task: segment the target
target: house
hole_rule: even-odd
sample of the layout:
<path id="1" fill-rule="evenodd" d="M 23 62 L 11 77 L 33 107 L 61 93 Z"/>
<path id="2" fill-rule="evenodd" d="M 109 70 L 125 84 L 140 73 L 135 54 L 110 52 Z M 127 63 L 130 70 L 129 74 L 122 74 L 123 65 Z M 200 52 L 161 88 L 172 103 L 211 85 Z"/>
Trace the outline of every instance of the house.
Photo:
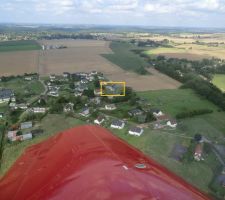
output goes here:
<path id="1" fill-rule="evenodd" d="M 32 128 L 33 124 L 32 125 L 32 121 L 28 121 L 30 122 L 25 122 L 20 124 L 20 129 L 25 129 Z"/>
<path id="2" fill-rule="evenodd" d="M 119 129 L 123 129 L 125 125 L 124 121 L 120 120 L 114 120 L 111 125 L 110 127 L 113 128 Z"/>
<path id="3" fill-rule="evenodd" d="M 130 129 L 128 133 L 131 135 L 140 136 L 142 135 L 144 131 L 143 128 L 138 127 L 134 127 Z"/>
<path id="4" fill-rule="evenodd" d="M 0 89 L 0 103 L 8 102 L 14 98 L 15 98 L 14 95 L 13 91 L 10 89 L 6 89 L 2 88 L 4 89 Z"/>
<path id="5" fill-rule="evenodd" d="M 165 114 L 161 113 L 163 112 L 158 109 L 151 109 L 152 114 L 156 117 L 158 117 L 163 115 Z"/>
<path id="6" fill-rule="evenodd" d="M 48 77 L 52 80 L 55 80 L 56 78 L 57 77 L 53 74 L 52 74 Z"/>
<path id="7" fill-rule="evenodd" d="M 63 77 L 65 78 L 69 78 L 70 77 L 70 73 L 68 72 L 63 72 Z"/>
<path id="8" fill-rule="evenodd" d="M 57 97 L 59 96 L 59 94 L 57 90 L 52 90 L 48 92 L 48 96 Z"/>
<path id="9" fill-rule="evenodd" d="M 99 116 L 98 118 L 94 120 L 94 123 L 100 125 L 105 121 L 105 118 L 103 116 Z"/>
<path id="10" fill-rule="evenodd" d="M 164 114 L 157 116 L 154 117 L 158 120 L 156 121 L 165 121 L 163 122 L 169 121 L 169 116 Z"/>
<path id="11" fill-rule="evenodd" d="M 101 94 L 101 90 L 100 89 L 96 89 L 95 88 L 94 93 L 96 96 L 100 96 Z"/>
<path id="12" fill-rule="evenodd" d="M 73 112 L 74 111 L 73 106 L 74 108 L 74 104 L 73 103 L 69 103 L 65 105 L 63 110 L 65 110 L 63 111 L 67 113 L 68 112 Z"/>
<path id="13" fill-rule="evenodd" d="M 0 112 L 0 118 L 3 118 L 4 117 L 4 113 L 2 112 Z"/>
<path id="14" fill-rule="evenodd" d="M 30 110 L 34 113 L 45 113 L 47 110 L 47 108 L 41 107 L 34 107 Z"/>
<path id="15" fill-rule="evenodd" d="M 129 117 L 130 116 L 133 117 L 138 115 L 142 115 L 143 113 L 143 111 L 139 109 L 134 109 L 128 112 Z"/>
<path id="16" fill-rule="evenodd" d="M 115 104 L 107 104 L 106 106 L 105 104 L 105 109 L 108 110 L 115 110 L 116 108 Z"/>
<path id="17" fill-rule="evenodd" d="M 177 123 L 176 120 L 170 119 L 171 120 L 167 121 L 167 126 L 171 127 L 172 128 L 176 128 L 177 127 Z"/>
<path id="18" fill-rule="evenodd" d="M 83 93 L 78 91 L 75 91 L 74 93 L 75 97 L 82 96 Z"/>
<path id="19" fill-rule="evenodd" d="M 98 105 L 102 102 L 101 101 L 100 97 L 95 97 L 91 99 L 90 98 L 90 102 L 95 104 Z"/>
<path id="20" fill-rule="evenodd" d="M 88 90 L 88 87 L 85 85 L 79 85 L 76 89 L 75 87 L 75 91 L 82 92 L 84 92 L 84 90 Z"/>
<path id="21" fill-rule="evenodd" d="M 15 107 L 20 109 L 25 110 L 28 108 L 27 104 L 23 103 L 19 104 L 16 104 Z"/>
<path id="22" fill-rule="evenodd" d="M 81 82 L 83 84 L 88 84 L 88 80 L 85 78 L 86 79 L 81 79 L 80 83 Z"/>
<path id="23" fill-rule="evenodd" d="M 20 136 L 20 140 L 23 141 L 28 140 L 33 138 L 31 137 L 33 137 L 31 133 L 28 133 L 24 134 Z"/>
<path id="24" fill-rule="evenodd" d="M 197 161 L 203 160 L 202 156 L 203 150 L 203 143 L 199 143 L 198 145 L 197 143 L 194 154 L 194 159 Z"/>
<path id="25" fill-rule="evenodd" d="M 90 113 L 90 111 L 88 107 L 84 107 L 86 108 L 83 108 L 81 112 L 79 114 L 84 117 L 88 117 Z"/>
<path id="26" fill-rule="evenodd" d="M 99 73 L 97 71 L 93 71 L 89 74 L 93 75 L 97 75 Z"/>
<path id="27" fill-rule="evenodd" d="M 17 133 L 19 131 L 16 130 L 14 131 L 8 131 L 7 136 L 8 140 L 12 142 L 12 141 L 16 141 Z"/>
<path id="28" fill-rule="evenodd" d="M 33 80 L 33 77 L 31 76 L 26 76 L 25 75 L 24 80 L 29 81 Z"/>

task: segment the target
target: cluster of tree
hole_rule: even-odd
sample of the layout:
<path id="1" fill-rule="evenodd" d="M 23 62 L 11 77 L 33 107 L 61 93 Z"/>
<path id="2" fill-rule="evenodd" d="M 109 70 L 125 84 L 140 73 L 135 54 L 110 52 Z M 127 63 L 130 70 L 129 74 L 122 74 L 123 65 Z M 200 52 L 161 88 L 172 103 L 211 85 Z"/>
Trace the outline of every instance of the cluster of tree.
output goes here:
<path id="1" fill-rule="evenodd" d="M 137 40 L 131 40 L 131 43 L 135 43 L 133 44 L 137 43 L 137 46 L 140 47 L 147 47 L 145 46 L 150 47 L 155 47 L 153 48 L 160 47 L 171 47 L 169 44 L 169 40 L 165 39 L 161 41 L 157 41 L 151 40 L 147 39 L 149 40 L 141 40 L 135 41 Z"/>
<path id="2" fill-rule="evenodd" d="M 0 77 L 0 78 L 2 82 L 7 82 L 12 80 L 16 78 L 22 78 L 28 76 L 34 76 L 35 77 L 36 76 L 37 78 L 38 74 L 36 73 L 26 73 L 23 75 L 18 75 L 4 76 Z"/>
<path id="3" fill-rule="evenodd" d="M 225 94 L 219 89 L 215 86 L 209 82 L 201 79 L 199 78 L 196 78 L 186 81 L 182 87 L 183 88 L 191 88 L 197 92 L 199 94 L 215 104 L 215 105 L 219 106 L 222 110 L 225 110 Z"/>
<path id="4" fill-rule="evenodd" d="M 199 110 L 194 110 L 182 112 L 176 115 L 176 118 L 179 119 L 187 118 L 199 115 L 211 113 L 213 112 L 213 110 L 207 109 L 197 109 Z"/>
<path id="5" fill-rule="evenodd" d="M 51 40 L 54 39 L 96 39 L 95 36 L 94 36 L 90 34 L 86 34 L 82 33 L 78 34 L 69 34 L 53 33 L 55 34 L 41 36 L 40 40 L 41 39 Z"/>

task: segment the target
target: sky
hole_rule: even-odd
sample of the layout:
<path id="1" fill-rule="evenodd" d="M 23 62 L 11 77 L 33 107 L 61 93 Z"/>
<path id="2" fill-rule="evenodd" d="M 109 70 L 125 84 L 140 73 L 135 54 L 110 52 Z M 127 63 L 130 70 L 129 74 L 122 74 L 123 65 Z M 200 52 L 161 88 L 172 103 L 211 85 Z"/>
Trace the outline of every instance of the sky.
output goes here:
<path id="1" fill-rule="evenodd" d="M 130 25 L 153 26 L 189 27 L 212 27 L 225 28 L 225 0 L 0 0 L 0 23 L 22 23 L 69 24 L 85 24 L 108 25 Z"/>

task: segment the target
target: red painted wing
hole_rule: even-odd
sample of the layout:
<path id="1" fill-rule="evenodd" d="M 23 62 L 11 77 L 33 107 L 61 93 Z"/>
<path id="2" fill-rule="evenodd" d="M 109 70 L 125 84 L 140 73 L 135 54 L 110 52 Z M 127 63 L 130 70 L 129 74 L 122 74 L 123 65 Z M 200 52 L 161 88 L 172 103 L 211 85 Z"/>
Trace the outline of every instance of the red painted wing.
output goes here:
<path id="1" fill-rule="evenodd" d="M 121 200 L 125 199 L 134 200 L 142 199 L 161 200 L 206 200 L 210 198 L 177 176 L 158 164 L 154 161 L 112 134 L 107 130 L 97 126 L 86 125 L 67 130 L 41 143 L 28 148 L 3 178 L 0 183 L 0 200 L 44 200 L 48 199 L 55 200 L 72 200 L 76 199 L 81 200 L 92 199 L 90 200 L 112 199 Z"/>

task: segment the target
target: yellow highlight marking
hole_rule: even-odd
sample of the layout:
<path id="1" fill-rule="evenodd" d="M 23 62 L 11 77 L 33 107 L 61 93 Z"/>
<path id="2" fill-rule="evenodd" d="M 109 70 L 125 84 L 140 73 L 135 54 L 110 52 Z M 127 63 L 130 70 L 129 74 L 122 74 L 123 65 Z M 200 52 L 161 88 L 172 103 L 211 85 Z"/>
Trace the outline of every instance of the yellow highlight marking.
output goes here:
<path id="1" fill-rule="evenodd" d="M 108 96 L 112 97 L 125 96 L 126 86 L 126 82 L 121 82 L 107 81 L 100 81 L 100 96 Z M 116 85 L 114 84 L 122 85 L 123 89 L 123 94 L 104 94 L 103 91 L 103 86 L 110 85 Z"/>

